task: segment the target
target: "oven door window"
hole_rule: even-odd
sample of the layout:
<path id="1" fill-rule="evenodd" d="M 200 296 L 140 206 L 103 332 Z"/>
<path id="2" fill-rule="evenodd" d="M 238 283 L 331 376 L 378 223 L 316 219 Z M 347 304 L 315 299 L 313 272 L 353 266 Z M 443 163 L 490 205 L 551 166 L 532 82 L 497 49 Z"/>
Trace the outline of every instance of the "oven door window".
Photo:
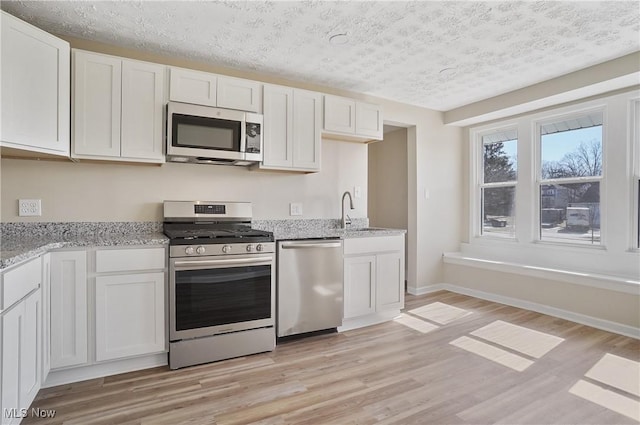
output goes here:
<path id="1" fill-rule="evenodd" d="M 250 266 L 229 268 L 183 271 L 176 271 L 175 299 L 176 307 L 176 330 L 178 331 L 271 318 L 271 266 Z"/>
<path id="2" fill-rule="evenodd" d="M 200 117 L 178 114 L 173 114 L 172 131 L 172 145 L 176 147 L 186 147 L 230 151 L 234 151 L 239 152 L 241 148 L 241 122 L 214 118 Z"/>

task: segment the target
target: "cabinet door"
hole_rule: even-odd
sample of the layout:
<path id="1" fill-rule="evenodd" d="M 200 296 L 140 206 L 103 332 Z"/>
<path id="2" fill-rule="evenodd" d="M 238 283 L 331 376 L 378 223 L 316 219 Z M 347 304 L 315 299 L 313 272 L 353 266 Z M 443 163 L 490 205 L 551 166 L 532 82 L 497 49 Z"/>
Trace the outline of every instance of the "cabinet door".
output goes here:
<path id="1" fill-rule="evenodd" d="M 20 403 L 22 408 L 28 408 L 31 403 L 35 398 L 40 388 L 40 364 L 41 358 L 40 354 L 41 344 L 41 309 L 42 303 L 40 291 L 36 291 L 23 301 L 25 311 L 24 316 L 24 332 L 22 336 L 20 358 Z"/>
<path id="2" fill-rule="evenodd" d="M 95 305 L 96 343 L 96 361 L 102 361 L 165 351 L 164 288 L 164 273 L 147 273 L 140 274 L 105 276 L 96 277 Z"/>
<path id="3" fill-rule="evenodd" d="M 42 304 L 41 337 L 41 385 L 45 382 L 48 376 L 51 366 L 50 343 L 50 305 L 51 301 L 50 292 L 50 278 L 51 274 L 50 261 L 50 254 L 48 253 L 42 256 L 42 284 L 41 288 Z"/>
<path id="4" fill-rule="evenodd" d="M 164 121 L 163 117 L 164 95 L 164 66 L 136 61 L 122 60 L 122 111 L 121 144 L 121 156 L 127 158 L 145 159 L 163 161 L 163 131 Z"/>
<path id="5" fill-rule="evenodd" d="M 93 156 L 120 157 L 121 101 L 121 60 L 113 57 L 74 50 L 73 55 L 74 83 L 73 102 L 73 147 L 72 156 L 80 156 L 84 155 Z"/>
<path id="6" fill-rule="evenodd" d="M 280 86 L 264 85 L 264 106 L 263 110 L 264 120 L 264 154 L 263 165 L 277 167 L 293 167 L 293 149 L 291 140 L 293 132 L 293 89 Z"/>
<path id="7" fill-rule="evenodd" d="M 2 364 L 1 369 L 2 373 L 1 377 L 2 419 L 2 424 L 5 424 L 5 419 L 10 424 L 19 422 L 18 418 L 11 419 L 7 418 L 5 412 L 17 412 L 21 408 L 20 399 L 20 363 L 21 349 L 24 332 L 24 307 L 23 303 L 19 303 L 7 311 L 2 314 Z"/>
<path id="8" fill-rule="evenodd" d="M 356 116 L 355 121 L 356 125 L 355 130 L 356 135 L 372 137 L 376 139 L 383 139 L 383 127 L 382 110 L 380 105 L 370 104 L 369 103 L 357 102 L 356 105 Z"/>
<path id="9" fill-rule="evenodd" d="M 320 132 L 321 130 L 321 94 L 302 90 L 293 90 L 293 97 L 293 167 L 297 168 L 313 170 L 320 170 L 321 140 Z"/>
<path id="10" fill-rule="evenodd" d="M 2 383 L 2 409 L 18 409 L 10 411 L 15 416 L 21 416 L 19 409 L 27 409 L 35 398 L 40 388 L 40 379 L 39 354 L 40 346 L 39 339 L 41 335 L 39 323 L 41 319 L 41 292 L 37 290 L 3 314 L 2 319 Z M 9 410 L 2 410 L 3 425 L 5 423 L 4 419 L 9 419 L 9 424 L 14 422 L 4 414 Z"/>
<path id="11" fill-rule="evenodd" d="M 357 256 L 344 258 L 344 319 L 348 318 L 367 315 L 375 312 L 376 304 L 375 300 L 376 280 L 376 260 L 375 256 Z"/>
<path id="12" fill-rule="evenodd" d="M 354 100 L 335 96 L 325 95 L 324 98 L 324 131 L 337 132 L 351 134 L 355 133 L 355 120 L 356 108 Z"/>
<path id="13" fill-rule="evenodd" d="M 1 61 L 2 65 L 1 80 L 1 145 L 69 156 L 70 72 L 70 44 L 10 15 L 1 11 Z"/>
<path id="14" fill-rule="evenodd" d="M 391 252 L 393 253 L 378 254 L 376 257 L 376 311 L 380 312 L 385 310 L 394 309 L 400 309 L 404 307 L 404 256 L 402 252 Z"/>
<path id="15" fill-rule="evenodd" d="M 86 251 L 64 251 L 51 253 L 51 369 L 84 364 L 87 362 L 87 292 Z"/>
<path id="16" fill-rule="evenodd" d="M 214 74 L 189 70 L 180 68 L 170 68 L 170 100 L 175 101 L 210 106 L 217 106 L 216 99 L 216 94 L 217 76 Z"/>
<path id="17" fill-rule="evenodd" d="M 262 103 L 262 84 L 256 81 L 247 80 L 229 77 L 217 76 L 217 107 L 226 108 L 255 112 L 260 112 L 260 108 Z"/>

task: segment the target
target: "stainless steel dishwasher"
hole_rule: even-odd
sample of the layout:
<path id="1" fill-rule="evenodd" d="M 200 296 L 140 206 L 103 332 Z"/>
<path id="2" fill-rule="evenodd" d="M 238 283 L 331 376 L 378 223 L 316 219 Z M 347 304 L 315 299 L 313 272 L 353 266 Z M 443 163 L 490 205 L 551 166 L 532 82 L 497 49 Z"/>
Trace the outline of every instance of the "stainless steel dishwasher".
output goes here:
<path id="1" fill-rule="evenodd" d="M 313 240 L 278 241 L 277 260 L 277 336 L 281 337 L 334 328 L 342 325 L 343 309 L 343 245 L 340 239 L 319 239 Z"/>

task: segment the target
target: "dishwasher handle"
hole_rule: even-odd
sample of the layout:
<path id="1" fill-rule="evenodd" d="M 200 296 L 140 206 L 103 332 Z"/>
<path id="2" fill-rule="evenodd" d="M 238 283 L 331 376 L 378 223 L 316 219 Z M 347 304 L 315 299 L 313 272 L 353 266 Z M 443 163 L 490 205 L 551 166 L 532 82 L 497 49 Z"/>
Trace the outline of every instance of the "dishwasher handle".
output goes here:
<path id="1" fill-rule="evenodd" d="M 319 248 L 339 248 L 343 245 L 341 241 L 321 242 L 311 242 L 303 241 L 301 242 L 282 242 L 281 245 L 282 249 L 296 249 Z"/>

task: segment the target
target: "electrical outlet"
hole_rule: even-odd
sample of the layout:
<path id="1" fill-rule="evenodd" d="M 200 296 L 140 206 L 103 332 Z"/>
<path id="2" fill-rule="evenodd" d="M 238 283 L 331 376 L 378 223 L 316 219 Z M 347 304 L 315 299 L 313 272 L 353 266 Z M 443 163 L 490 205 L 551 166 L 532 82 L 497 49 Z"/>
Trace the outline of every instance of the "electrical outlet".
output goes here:
<path id="1" fill-rule="evenodd" d="M 290 216 L 300 216 L 303 214 L 302 209 L 302 203 L 290 203 Z"/>
<path id="2" fill-rule="evenodd" d="M 357 198 L 361 198 L 362 196 L 362 191 L 360 186 L 355 186 L 354 189 L 354 197 Z"/>
<path id="3" fill-rule="evenodd" d="M 19 199 L 19 216 L 41 216 L 42 212 L 41 211 L 41 199 Z"/>

